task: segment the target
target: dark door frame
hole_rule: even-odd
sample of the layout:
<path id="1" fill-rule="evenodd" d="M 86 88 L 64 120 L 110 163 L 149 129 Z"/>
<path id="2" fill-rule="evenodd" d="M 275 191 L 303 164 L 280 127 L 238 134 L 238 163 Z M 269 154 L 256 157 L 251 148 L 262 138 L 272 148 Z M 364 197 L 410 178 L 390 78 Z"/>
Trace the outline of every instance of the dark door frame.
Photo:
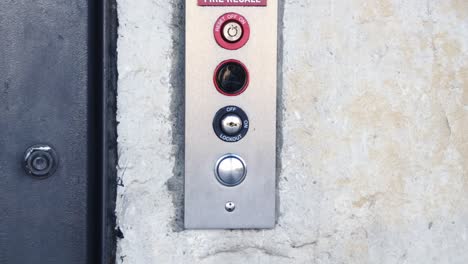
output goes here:
<path id="1" fill-rule="evenodd" d="M 95 0 L 63 1 L 43 0 L 0 0 L 0 114 L 0 263 L 59 263 L 108 264 L 115 263 L 116 234 L 115 229 L 115 212 L 117 163 L 116 122 L 117 65 L 116 43 L 118 26 L 116 0 Z M 33 171 L 32 158 L 35 150 L 35 161 L 42 159 L 43 168 Z"/>
<path id="2" fill-rule="evenodd" d="M 96 57 L 99 61 L 100 68 L 97 69 L 99 73 L 97 77 L 101 85 L 101 92 L 98 104 L 100 108 L 101 116 L 97 125 L 101 133 L 99 146 L 100 150 L 100 174 L 100 182 L 99 186 L 100 192 L 100 210 L 99 237 L 100 237 L 98 253 L 99 263 L 104 264 L 115 264 L 116 237 L 115 224 L 116 226 L 115 212 L 117 167 L 118 156 L 117 152 L 116 111 L 117 79 L 117 53 L 116 49 L 117 41 L 117 31 L 118 25 L 116 0 L 101 0 L 96 2 L 95 16 L 101 26 L 93 32 L 97 40 L 100 44 L 100 49 Z"/>

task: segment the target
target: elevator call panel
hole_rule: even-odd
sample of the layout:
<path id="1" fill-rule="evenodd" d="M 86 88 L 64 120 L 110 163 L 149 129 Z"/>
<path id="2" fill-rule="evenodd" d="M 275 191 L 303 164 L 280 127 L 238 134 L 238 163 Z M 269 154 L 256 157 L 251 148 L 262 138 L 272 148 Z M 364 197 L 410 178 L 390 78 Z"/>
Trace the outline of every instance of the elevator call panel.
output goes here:
<path id="1" fill-rule="evenodd" d="M 276 153 L 277 27 L 277 0 L 186 0 L 185 91 L 185 204 L 184 221 L 186 229 L 236 229 L 273 228 L 275 224 L 276 175 L 275 171 Z"/>

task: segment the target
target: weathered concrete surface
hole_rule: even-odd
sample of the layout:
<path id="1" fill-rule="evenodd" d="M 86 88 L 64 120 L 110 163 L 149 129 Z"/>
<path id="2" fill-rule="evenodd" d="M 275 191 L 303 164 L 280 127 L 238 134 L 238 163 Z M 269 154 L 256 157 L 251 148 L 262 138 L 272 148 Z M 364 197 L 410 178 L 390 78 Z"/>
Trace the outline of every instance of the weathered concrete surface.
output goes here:
<path id="1" fill-rule="evenodd" d="M 283 40 L 281 58 L 279 152 L 280 169 L 278 194 L 280 201 L 278 224 L 274 230 L 256 231 L 185 231 L 181 230 L 182 160 L 183 79 L 178 77 L 183 69 L 183 7 L 180 1 L 140 0 L 118 0 L 120 22 L 118 47 L 119 59 L 118 131 L 119 137 L 119 172 L 122 186 L 118 188 L 117 214 L 119 227 L 124 237 L 118 241 L 118 263 L 468 263 L 468 0 L 411 1 L 368 0 L 285 1 L 281 19 Z"/>

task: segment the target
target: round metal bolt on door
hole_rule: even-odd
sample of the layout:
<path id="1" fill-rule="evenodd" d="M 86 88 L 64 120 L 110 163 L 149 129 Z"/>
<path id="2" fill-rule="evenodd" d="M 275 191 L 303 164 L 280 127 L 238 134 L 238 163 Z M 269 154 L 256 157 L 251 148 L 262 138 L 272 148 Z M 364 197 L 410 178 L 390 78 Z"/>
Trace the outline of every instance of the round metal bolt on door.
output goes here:
<path id="1" fill-rule="evenodd" d="M 23 166 L 25 170 L 29 175 L 39 178 L 45 178 L 51 175 L 56 171 L 58 164 L 58 157 L 56 152 L 51 146 L 43 144 L 38 144 L 30 147 L 26 150 L 24 155 Z"/>

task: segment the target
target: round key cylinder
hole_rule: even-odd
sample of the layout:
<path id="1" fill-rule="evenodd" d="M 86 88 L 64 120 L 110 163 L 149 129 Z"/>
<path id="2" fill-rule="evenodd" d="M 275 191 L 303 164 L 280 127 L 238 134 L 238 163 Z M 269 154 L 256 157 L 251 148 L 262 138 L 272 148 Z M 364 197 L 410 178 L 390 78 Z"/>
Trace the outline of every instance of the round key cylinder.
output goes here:
<path id="1" fill-rule="evenodd" d="M 223 36 L 224 39 L 229 42 L 235 42 L 239 40 L 242 36 L 243 30 L 242 31 L 242 26 L 238 23 L 234 21 L 230 21 L 230 22 L 225 23 L 222 30 Z"/>
<path id="2" fill-rule="evenodd" d="M 242 128 L 242 119 L 236 114 L 226 114 L 221 120 L 221 128 L 224 133 L 231 136 L 237 134 Z"/>
<path id="3" fill-rule="evenodd" d="M 218 138 L 226 142 L 236 142 L 242 139 L 247 133 L 249 129 L 249 120 L 246 113 L 239 107 L 230 105 L 222 108 L 216 112 L 215 116 L 213 120 L 213 129 Z"/>
<path id="4" fill-rule="evenodd" d="M 219 46 L 225 49 L 230 50 L 236 50 L 241 48 L 248 42 L 250 34 L 250 27 L 248 22 L 246 18 L 238 13 L 230 12 L 231 13 L 226 13 L 220 16 L 216 21 L 213 28 L 213 32 L 215 40 Z"/>

